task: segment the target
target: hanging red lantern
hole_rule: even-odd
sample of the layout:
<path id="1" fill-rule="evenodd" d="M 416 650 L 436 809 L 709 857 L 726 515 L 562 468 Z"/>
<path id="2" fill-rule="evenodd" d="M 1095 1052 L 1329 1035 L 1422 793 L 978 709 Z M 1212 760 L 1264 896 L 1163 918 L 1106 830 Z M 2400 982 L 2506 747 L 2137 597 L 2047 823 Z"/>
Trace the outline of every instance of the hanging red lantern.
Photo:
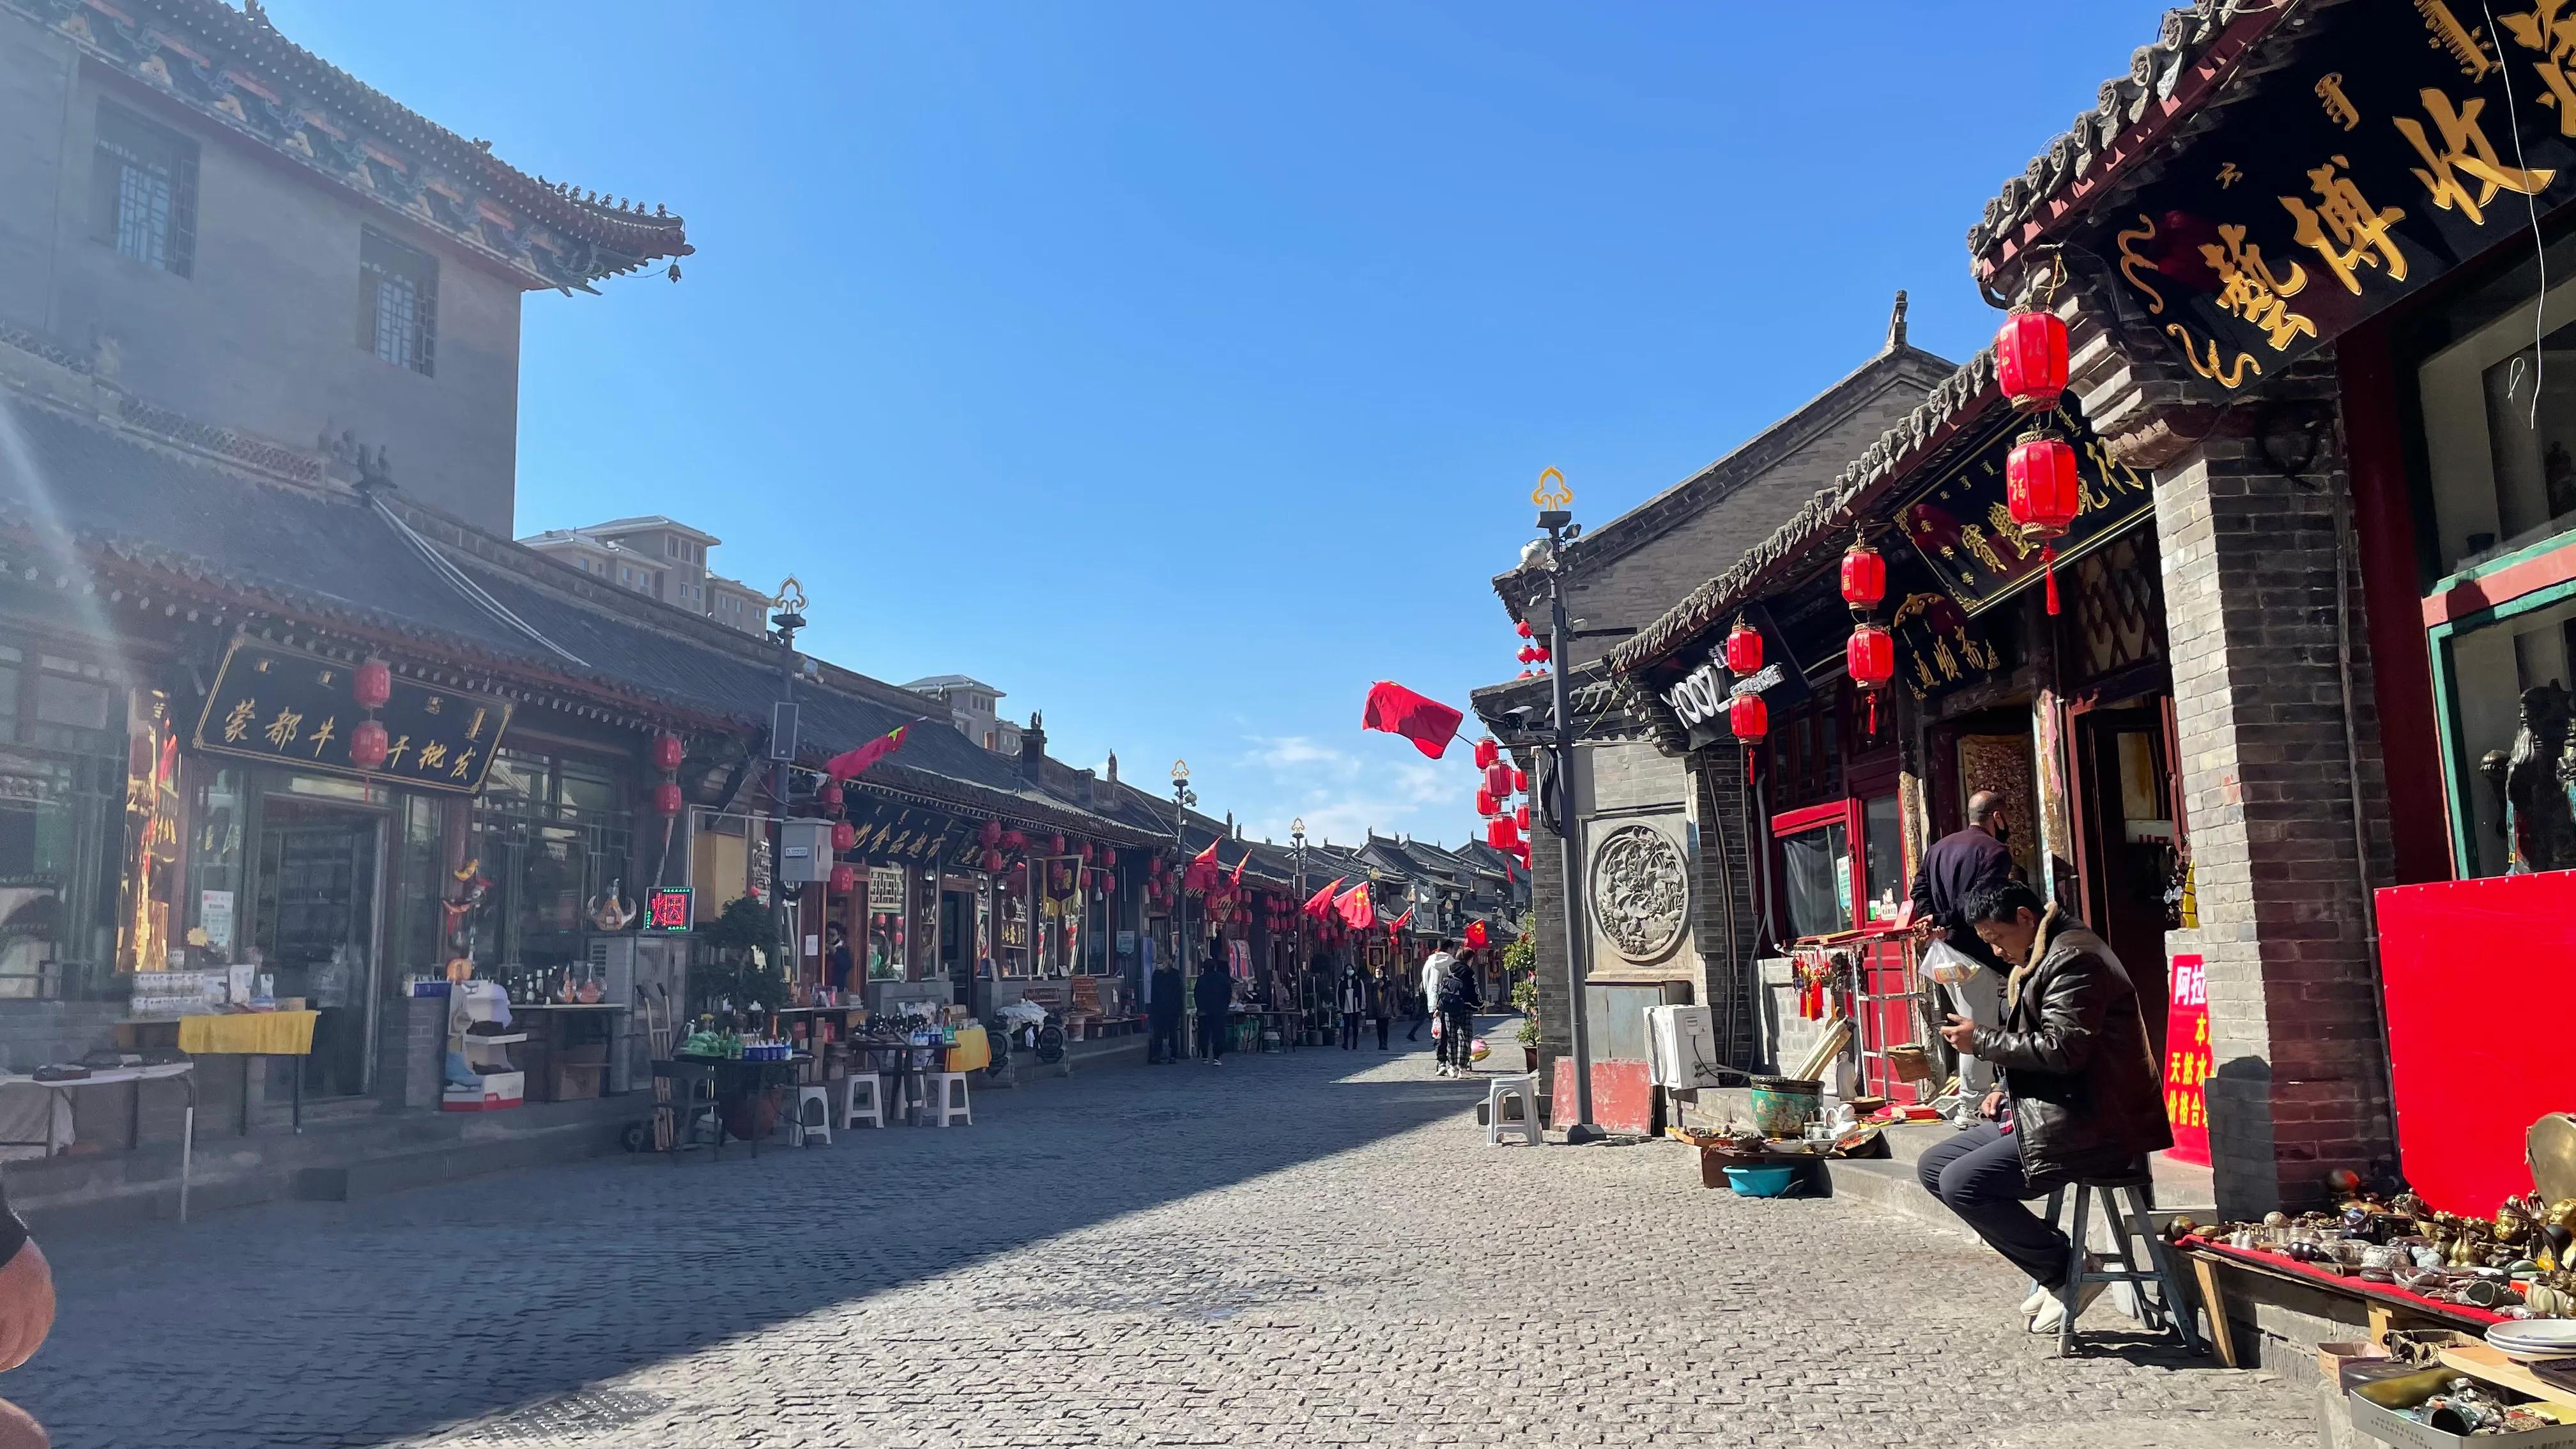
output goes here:
<path id="1" fill-rule="evenodd" d="M 1498 813 L 1500 807 L 1496 798 L 1489 790 L 1479 787 L 1474 795 L 1477 812 L 1480 816 L 1489 818 Z"/>
<path id="2" fill-rule="evenodd" d="M 1004 830 L 1001 841 L 1002 848 L 1008 851 L 1019 851 L 1027 847 L 1028 841 L 1024 833 L 1016 829 Z"/>
<path id="3" fill-rule="evenodd" d="M 1510 827 L 1509 821 L 1501 816 L 1489 821 L 1486 828 L 1486 838 L 1488 845 L 1498 850 L 1507 848 L 1507 839 L 1505 833 Z"/>
<path id="4" fill-rule="evenodd" d="M 2081 488 L 2074 450 L 2062 440 L 2039 432 L 2025 435 L 2007 456 L 2007 507 L 2010 516 L 2027 537 L 2041 541 L 2041 561 L 2046 580 L 2047 613 L 2055 616 L 2061 608 L 2055 579 L 2053 541 L 2067 532 L 2081 510 Z"/>
<path id="5" fill-rule="evenodd" d="M 1480 770 L 1488 768 L 1496 762 L 1499 757 L 1499 743 L 1491 738 L 1484 738 L 1477 741 L 1474 747 L 1473 758 L 1474 766 Z"/>
<path id="6" fill-rule="evenodd" d="M 1118 853 L 1115 848 L 1102 846 L 1099 853 L 1099 864 L 1106 870 L 1115 868 L 1119 859 Z"/>
<path id="7" fill-rule="evenodd" d="M 845 793 L 839 782 L 827 777 L 817 794 L 818 803 L 827 811 L 837 813 L 842 809 L 845 801 Z"/>
<path id="8" fill-rule="evenodd" d="M 380 657 L 370 657 L 357 666 L 352 679 L 352 696 L 360 707 L 369 710 L 381 709 L 390 700 L 391 674 L 389 663 Z"/>
<path id="9" fill-rule="evenodd" d="M 999 845 L 1004 830 L 997 820 L 988 820 L 978 831 L 978 842 L 989 851 Z"/>
<path id="10" fill-rule="evenodd" d="M 1519 831 L 1526 832 L 1530 826 L 1530 810 L 1527 802 L 1516 807 L 1513 818 L 1516 827 Z"/>
<path id="11" fill-rule="evenodd" d="M 1512 790 L 1517 793 L 1525 793 L 1528 788 L 1528 779 L 1526 771 L 1515 767 L 1511 773 Z"/>
<path id="12" fill-rule="evenodd" d="M 1054 857 L 1063 857 L 1067 852 L 1067 843 L 1064 836 L 1060 834 L 1054 834 L 1050 836 L 1047 854 Z"/>
<path id="13" fill-rule="evenodd" d="M 997 850 L 987 849 L 980 859 L 980 867 L 983 872 L 989 874 L 997 873 L 1002 870 L 1004 863 L 1003 857 Z"/>
<path id="14" fill-rule="evenodd" d="M 1874 623 L 1865 622 L 1856 626 L 1846 645 L 1846 668 L 1854 683 L 1865 689 L 1874 690 L 1884 687 L 1892 680 L 1895 668 L 1893 639 L 1888 630 Z"/>
<path id="15" fill-rule="evenodd" d="M 850 851 L 856 846 L 858 832 L 852 822 L 844 821 L 835 822 L 831 830 L 832 849 L 837 853 Z"/>
<path id="16" fill-rule="evenodd" d="M 1533 626 L 1526 620 L 1518 620 L 1516 624 L 1516 631 L 1519 636 L 1525 639 L 1533 638 L 1534 634 Z"/>
<path id="17" fill-rule="evenodd" d="M 855 868 L 847 864 L 836 864 L 830 874 L 829 889 L 832 894 L 847 896 L 853 892 L 857 883 Z"/>
<path id="18" fill-rule="evenodd" d="M 1158 878 L 1162 876 L 1166 870 L 1167 862 L 1162 857 L 1157 856 L 1149 858 L 1149 875 Z"/>
<path id="19" fill-rule="evenodd" d="M 683 761 L 685 750 L 684 741 L 675 734 L 664 733 L 655 738 L 652 748 L 652 762 L 656 768 L 666 771 L 677 770 Z"/>
<path id="20" fill-rule="evenodd" d="M 680 815 L 683 805 L 682 793 L 677 783 L 665 782 L 654 787 L 651 798 L 653 811 L 662 817 L 671 818 Z"/>
<path id="21" fill-rule="evenodd" d="M 1535 662 L 1543 664 L 1549 662 L 1552 656 L 1550 650 L 1544 645 L 1533 645 Z"/>
<path id="22" fill-rule="evenodd" d="M 2055 408 L 2069 382 L 2069 339 L 2066 324 L 2052 312 L 2019 310 L 2009 315 L 1996 336 L 1995 347 L 1998 388 L 2016 410 L 2034 413 Z"/>
<path id="23" fill-rule="evenodd" d="M 1498 762 L 1485 771 L 1485 787 L 1498 801 L 1512 793 L 1512 768 Z"/>
<path id="24" fill-rule="evenodd" d="M 1537 647 L 1532 644 L 1524 644 L 1517 652 L 1518 661 L 1528 665 L 1537 662 L 1540 656 Z"/>
<path id="25" fill-rule="evenodd" d="M 1875 607 L 1884 597 L 1886 590 L 1886 568 L 1883 556 L 1864 541 L 1857 541 L 1843 556 L 1840 568 L 1840 591 L 1845 602 L 1857 610 Z"/>
<path id="26" fill-rule="evenodd" d="M 1759 693 L 1750 691 L 1734 696 L 1729 708 L 1729 722 L 1732 733 L 1741 742 L 1750 743 L 1760 741 L 1767 732 L 1767 706 Z"/>
<path id="27" fill-rule="evenodd" d="M 1086 865 L 1092 863 L 1094 856 L 1094 846 L 1088 841 L 1081 843 L 1077 852 L 1080 861 Z"/>
<path id="28" fill-rule="evenodd" d="M 1760 671 L 1763 659 L 1763 643 L 1761 633 L 1740 617 L 1725 638 L 1724 655 L 1727 670 L 1739 677 Z"/>
<path id="29" fill-rule="evenodd" d="M 380 768 L 386 761 L 389 750 L 388 732 L 381 722 L 371 719 L 360 722 L 352 731 L 349 741 L 349 754 L 352 765 L 360 771 L 371 771 Z"/>

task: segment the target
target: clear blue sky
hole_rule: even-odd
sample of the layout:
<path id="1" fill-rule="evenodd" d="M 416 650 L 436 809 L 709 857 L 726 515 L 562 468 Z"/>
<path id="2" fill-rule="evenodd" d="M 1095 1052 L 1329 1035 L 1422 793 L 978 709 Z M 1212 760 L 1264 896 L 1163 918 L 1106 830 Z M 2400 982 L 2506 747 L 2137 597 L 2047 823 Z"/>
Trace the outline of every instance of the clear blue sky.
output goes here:
<path id="1" fill-rule="evenodd" d="M 1367 684 L 1388 677 L 1463 706 L 1468 689 L 1518 672 L 1491 579 L 1528 537 L 1532 475 L 1560 465 L 1595 524 L 1683 478 L 1848 371 L 1879 345 L 1893 292 L 1911 290 L 1916 343 L 1964 358 L 1998 322 L 1969 283 L 1962 234 L 1984 205 L 2154 35 L 2163 0 L 2088 0 L 2033 23 L 1982 0 L 1749 4 L 1331 3 L 632 4 L 578 11 L 489 0 L 268 0 L 281 28 L 331 61 L 527 169 L 684 212 L 699 250 L 680 285 L 636 278 L 595 297 L 530 297 L 522 385 L 520 531 L 663 511 L 723 536 L 716 567 L 766 587 L 793 570 L 809 589 L 815 651 L 886 680 L 964 671 L 1045 712 L 1054 754 L 1156 785 L 1186 755 L 1206 805 L 1282 838 L 1291 815 L 1342 841 L 1369 825 L 1457 842 L 1476 826 L 1464 748 L 1437 765 L 1356 724 Z"/>

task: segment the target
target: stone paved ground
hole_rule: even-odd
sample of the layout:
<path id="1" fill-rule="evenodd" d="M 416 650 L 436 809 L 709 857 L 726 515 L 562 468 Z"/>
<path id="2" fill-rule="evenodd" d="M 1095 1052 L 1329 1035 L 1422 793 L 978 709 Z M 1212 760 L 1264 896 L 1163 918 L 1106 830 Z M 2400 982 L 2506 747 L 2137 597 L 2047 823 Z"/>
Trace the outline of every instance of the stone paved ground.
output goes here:
<path id="1" fill-rule="evenodd" d="M 1742 1200 L 1700 1189 L 1687 1151 L 1671 1144 L 1489 1149 L 1471 1120 L 1475 1086 L 1431 1080 L 1427 1058 L 1322 1051 L 1166 1068 L 1121 1067 L 982 1100 L 975 1129 L 846 1135 L 834 1147 L 707 1161 L 598 1160 L 362 1202 L 244 1209 L 157 1234 L 57 1238 L 62 1314 L 52 1342 L 0 1391 L 41 1415 L 63 1446 L 571 1446 L 1397 1445 L 2130 1446 L 2153 1449 L 2312 1443 L 2307 1399 L 2263 1375 L 2182 1366 L 2148 1351 L 2061 1364 L 2007 1318 L 2022 1286 L 2003 1264 L 1965 1242 L 1843 1202 Z"/>

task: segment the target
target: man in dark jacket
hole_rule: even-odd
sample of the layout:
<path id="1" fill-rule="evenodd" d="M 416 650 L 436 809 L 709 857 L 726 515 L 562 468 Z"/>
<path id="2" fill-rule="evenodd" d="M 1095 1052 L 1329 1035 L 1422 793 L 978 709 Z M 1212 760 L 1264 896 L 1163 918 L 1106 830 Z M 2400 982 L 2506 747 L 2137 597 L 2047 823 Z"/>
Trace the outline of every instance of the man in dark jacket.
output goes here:
<path id="1" fill-rule="evenodd" d="M 1966 827 L 1933 843 L 1922 858 L 1910 893 L 1915 928 L 1970 957 L 1984 969 L 1957 985 L 1926 984 L 1936 1007 L 1945 1006 L 1989 1026 L 2000 1020 L 2001 982 L 2008 969 L 1981 940 L 1967 919 L 1967 906 L 1982 893 L 2017 878 L 2017 865 L 2007 845 L 2011 831 L 1998 795 L 1981 790 L 1968 799 Z M 1993 1085 L 1993 1067 L 1987 1063 L 1960 1062 L 1963 1085 L 1972 1097 Z"/>
<path id="2" fill-rule="evenodd" d="M 1149 1019 L 1149 1063 L 1176 1064 L 1182 1054 L 1182 1023 L 1184 1014 L 1186 983 L 1177 963 L 1167 959 L 1156 967 L 1149 983 L 1148 1015 Z"/>
<path id="3" fill-rule="evenodd" d="M 1232 983 L 1221 945 L 1211 942 L 1209 955 L 1203 964 L 1194 986 L 1202 1053 L 1212 1065 L 1221 1065 L 1231 1020 Z"/>
<path id="4" fill-rule="evenodd" d="M 1463 956 L 1452 959 L 1438 980 L 1437 1003 L 1440 1019 L 1439 1059 L 1443 1076 L 1463 1076 L 1471 1071 L 1475 1013 L 1482 1003 L 1477 968 Z"/>
<path id="5" fill-rule="evenodd" d="M 1940 1033 L 1956 1050 L 2001 1068 L 2004 1086 L 1988 1096 L 1983 1113 L 1993 1119 L 1924 1154 L 1918 1166 L 1919 1180 L 1997 1250 L 2040 1285 L 2024 1306 L 2037 1333 L 2060 1329 L 2071 1245 L 2063 1232 L 2022 1207 L 2023 1200 L 2081 1179 L 2144 1175 L 2147 1155 L 2172 1143 L 2136 989 L 2105 941 L 2016 881 L 1974 898 L 1966 912 L 1980 938 L 2002 959 L 2014 964 L 2006 982 L 2002 1025 L 1980 1025 L 1953 1013 Z M 2079 1314 L 2104 1285 L 2086 1284 L 2073 1309 Z"/>

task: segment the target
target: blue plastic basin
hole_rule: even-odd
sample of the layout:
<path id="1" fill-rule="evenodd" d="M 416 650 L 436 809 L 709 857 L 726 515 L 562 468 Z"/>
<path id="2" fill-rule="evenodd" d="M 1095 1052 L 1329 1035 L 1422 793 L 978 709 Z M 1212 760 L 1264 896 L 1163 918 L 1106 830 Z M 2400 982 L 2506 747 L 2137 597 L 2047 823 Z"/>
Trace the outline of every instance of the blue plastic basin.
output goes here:
<path id="1" fill-rule="evenodd" d="M 1726 1167 L 1724 1171 L 1734 1192 L 1740 1196 L 1757 1197 L 1776 1197 L 1784 1195 L 1794 1181 L 1796 1170 L 1793 1166 L 1764 1166 L 1760 1167 Z"/>

